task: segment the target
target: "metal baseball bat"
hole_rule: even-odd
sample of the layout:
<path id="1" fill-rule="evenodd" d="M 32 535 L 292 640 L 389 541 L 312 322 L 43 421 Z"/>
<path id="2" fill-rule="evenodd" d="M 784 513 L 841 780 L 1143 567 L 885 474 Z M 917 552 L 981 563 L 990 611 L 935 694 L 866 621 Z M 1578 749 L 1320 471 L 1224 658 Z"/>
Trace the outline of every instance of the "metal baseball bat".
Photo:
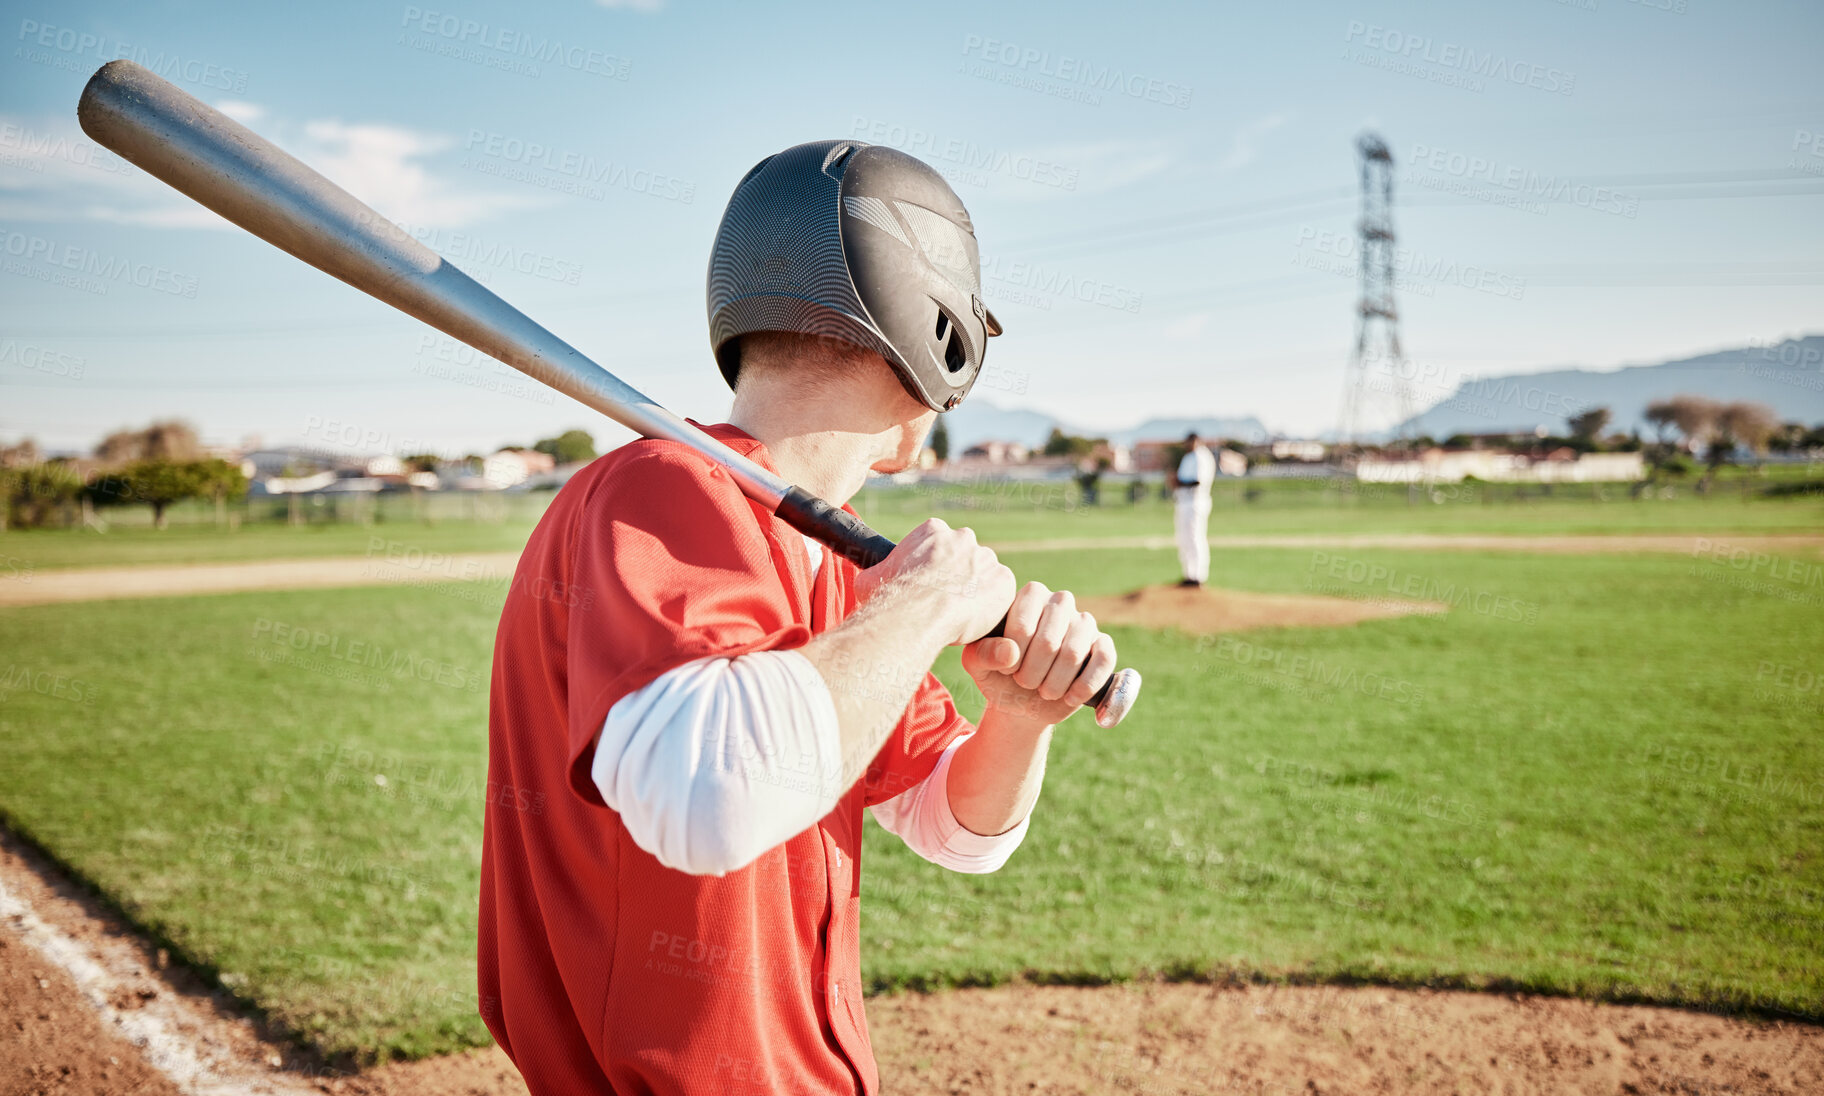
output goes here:
<path id="1" fill-rule="evenodd" d="M 82 93 L 77 112 L 83 130 L 98 143 L 244 229 L 300 259 L 602 413 L 643 436 L 685 444 L 725 468 L 745 495 L 767 507 L 783 520 L 866 568 L 890 554 L 895 543 L 844 511 L 791 484 L 665 409 L 545 329 L 379 214 L 289 154 L 136 63 L 117 59 L 97 69 Z M 1119 724 L 1137 697 L 1141 676 L 1123 668 L 1091 700 L 1099 726 Z"/>

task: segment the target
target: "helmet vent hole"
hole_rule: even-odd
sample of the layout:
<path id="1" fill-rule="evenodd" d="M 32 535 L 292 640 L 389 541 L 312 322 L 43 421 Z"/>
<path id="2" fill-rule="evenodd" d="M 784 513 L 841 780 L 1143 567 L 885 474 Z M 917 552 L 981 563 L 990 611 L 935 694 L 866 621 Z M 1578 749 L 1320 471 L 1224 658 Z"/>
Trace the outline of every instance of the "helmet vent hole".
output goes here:
<path id="1" fill-rule="evenodd" d="M 959 332 L 952 328 L 945 350 L 945 365 L 952 374 L 961 371 L 967 363 L 967 357 Z"/>
<path id="2" fill-rule="evenodd" d="M 948 316 L 940 310 L 936 323 L 935 335 L 938 340 L 944 340 L 948 333 L 949 325 Z"/>

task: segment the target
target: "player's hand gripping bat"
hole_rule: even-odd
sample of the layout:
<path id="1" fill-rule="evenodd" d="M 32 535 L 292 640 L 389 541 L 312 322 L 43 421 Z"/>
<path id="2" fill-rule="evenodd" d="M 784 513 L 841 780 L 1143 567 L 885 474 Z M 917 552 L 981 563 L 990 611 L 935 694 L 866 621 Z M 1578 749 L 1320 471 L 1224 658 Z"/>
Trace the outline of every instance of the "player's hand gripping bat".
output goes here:
<path id="1" fill-rule="evenodd" d="M 87 82 L 77 110 L 82 129 L 95 141 L 254 235 L 648 437 L 677 441 L 724 467 L 745 495 L 865 569 L 885 559 L 895 543 L 839 508 L 788 483 L 662 407 L 545 329 L 348 193 L 253 132 L 133 62 L 118 59 L 101 67 Z M 1138 697 L 1140 674 L 1121 668 L 1090 701 L 1102 728 L 1118 724 Z"/>

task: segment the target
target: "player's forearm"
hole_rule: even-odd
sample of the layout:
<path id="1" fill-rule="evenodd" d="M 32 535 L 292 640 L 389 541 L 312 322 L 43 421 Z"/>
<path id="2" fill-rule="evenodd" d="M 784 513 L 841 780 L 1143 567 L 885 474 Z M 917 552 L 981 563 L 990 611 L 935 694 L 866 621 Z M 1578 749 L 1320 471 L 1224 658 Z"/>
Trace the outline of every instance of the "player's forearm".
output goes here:
<path id="1" fill-rule="evenodd" d="M 1032 811 L 1041 790 L 1053 726 L 1033 724 L 989 707 L 976 733 L 958 748 L 948 776 L 948 803 L 957 822 L 973 833 L 991 837 L 1011 830 Z"/>
<path id="2" fill-rule="evenodd" d="M 846 789 L 860 778 L 904 713 L 915 692 L 946 642 L 944 617 L 935 592 L 907 583 L 884 587 L 839 627 L 816 637 L 799 650 L 825 680 L 838 716 L 842 743 L 842 785 Z"/>

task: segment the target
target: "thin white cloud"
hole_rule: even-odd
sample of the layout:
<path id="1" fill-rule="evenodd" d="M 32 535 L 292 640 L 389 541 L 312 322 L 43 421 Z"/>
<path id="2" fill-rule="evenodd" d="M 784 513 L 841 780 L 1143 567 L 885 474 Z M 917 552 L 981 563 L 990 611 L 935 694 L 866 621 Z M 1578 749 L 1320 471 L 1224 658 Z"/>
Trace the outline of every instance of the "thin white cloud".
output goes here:
<path id="1" fill-rule="evenodd" d="M 1199 311 L 1184 315 L 1165 324 L 1161 330 L 1162 335 L 1169 340 L 1183 342 L 1197 340 L 1202 336 L 1212 317 L 1212 313 L 1208 311 Z"/>
<path id="2" fill-rule="evenodd" d="M 1277 112 L 1244 124 L 1233 134 L 1229 151 L 1219 163 L 1217 168 L 1218 172 L 1226 174 L 1239 170 L 1253 163 L 1258 157 L 1262 139 L 1289 120 L 1289 115 L 1283 112 Z"/>
<path id="3" fill-rule="evenodd" d="M 432 174 L 420 161 L 452 146 L 450 139 L 383 124 L 348 124 L 332 119 L 309 121 L 304 131 L 312 147 L 301 157 L 339 185 L 389 217 L 422 225 L 460 228 L 501 210 L 537 205 L 534 197 L 465 190 L 452 184 L 446 176 Z"/>
<path id="4" fill-rule="evenodd" d="M 251 125 L 267 115 L 265 108 L 259 104 L 238 100 L 222 100 L 215 104 L 216 108 L 230 118 L 245 125 Z"/>
<path id="5" fill-rule="evenodd" d="M 967 145 L 955 158 L 932 154 L 926 149 L 915 147 L 906 150 L 921 157 L 953 181 L 966 201 L 970 196 L 965 186 L 1007 201 L 1045 201 L 1113 191 L 1161 173 L 1176 161 L 1166 142 L 1119 140 L 1024 148 Z"/>
<path id="6" fill-rule="evenodd" d="M 597 5 L 604 8 L 615 10 L 626 10 L 647 13 L 652 13 L 661 9 L 664 5 L 664 0 L 596 0 Z"/>
<path id="7" fill-rule="evenodd" d="M 0 115 L 0 193 L 8 198 L 3 207 L 8 220 L 41 222 L 88 221 L 177 229 L 227 229 L 228 223 L 92 141 L 67 119 Z M 263 128 L 277 143 L 386 215 L 416 224 L 440 227 L 463 227 L 505 210 L 535 206 L 554 199 L 542 194 L 503 194 L 472 188 L 453 171 L 432 171 L 424 161 L 454 144 L 447 138 L 390 125 L 325 119 L 306 123 L 302 133 L 275 120 Z M 266 117 L 263 107 L 233 100 L 216 105 L 245 121 Z"/>

